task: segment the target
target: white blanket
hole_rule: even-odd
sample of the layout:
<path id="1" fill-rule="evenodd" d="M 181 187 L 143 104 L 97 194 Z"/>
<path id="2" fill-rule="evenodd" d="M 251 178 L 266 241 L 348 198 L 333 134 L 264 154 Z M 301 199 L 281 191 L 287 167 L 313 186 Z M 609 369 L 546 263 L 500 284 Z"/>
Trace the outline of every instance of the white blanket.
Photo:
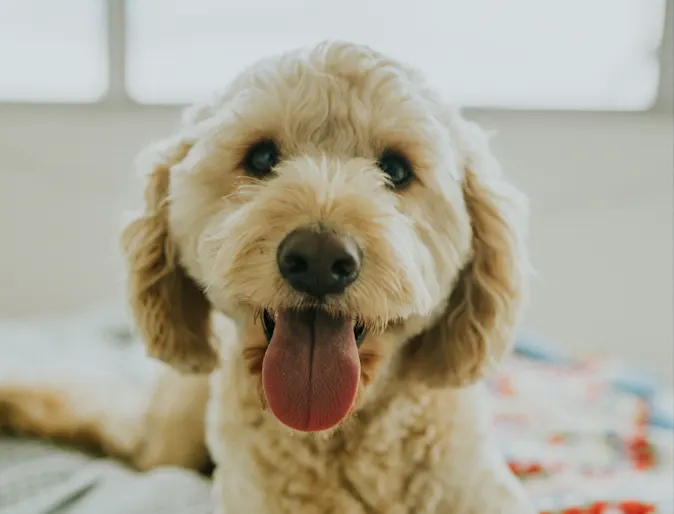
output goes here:
<path id="1" fill-rule="evenodd" d="M 189 471 L 167 468 L 143 474 L 136 473 L 120 463 L 107 459 L 96 459 L 82 453 L 45 442 L 0 436 L 0 514 L 153 514 L 204 514 L 212 512 L 209 481 Z M 0 379 L 35 376 L 43 378 L 62 373 L 73 373 L 78 376 L 116 380 L 135 380 L 141 388 L 151 377 L 158 365 L 142 357 L 143 351 L 131 332 L 126 314 L 115 309 L 103 309 L 67 319 L 0 323 Z"/>

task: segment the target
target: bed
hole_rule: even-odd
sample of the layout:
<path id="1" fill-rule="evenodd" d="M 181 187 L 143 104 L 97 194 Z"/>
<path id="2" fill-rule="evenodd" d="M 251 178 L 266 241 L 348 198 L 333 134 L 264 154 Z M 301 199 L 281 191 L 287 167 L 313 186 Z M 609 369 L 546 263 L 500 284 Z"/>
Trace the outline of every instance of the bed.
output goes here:
<path id="1" fill-rule="evenodd" d="M 494 413 L 494 427 L 511 469 L 526 485 L 540 513 L 591 514 L 674 514 L 674 424 L 672 392 L 661 390 L 651 378 L 613 359 L 565 354 L 537 337 L 522 335 L 517 339 L 516 352 L 489 383 Z M 46 442 L 0 436 L 0 514 L 115 514 L 122 513 L 205 514 L 210 512 L 208 480 L 190 471 L 168 468 L 141 475 L 110 459 L 96 458 Z M 72 371 L 81 374 L 85 362 L 88 375 L 82 379 L 115 378 L 137 381 L 138 387 L 146 387 L 159 365 L 145 359 L 125 312 L 110 306 L 66 318 L 25 322 L 0 322 L 0 378 L 3 374 L 32 373 L 42 376 L 77 365 Z"/>

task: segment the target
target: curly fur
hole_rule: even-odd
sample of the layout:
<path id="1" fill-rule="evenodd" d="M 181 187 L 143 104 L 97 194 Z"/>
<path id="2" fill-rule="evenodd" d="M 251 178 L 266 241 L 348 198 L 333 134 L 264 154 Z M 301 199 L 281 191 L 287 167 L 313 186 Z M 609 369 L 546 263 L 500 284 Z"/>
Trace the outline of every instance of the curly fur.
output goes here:
<path id="1" fill-rule="evenodd" d="M 177 142 L 168 148 L 173 152 L 166 156 L 158 156 L 158 162 L 154 163 L 148 176 L 145 192 L 145 212 L 126 227 L 123 233 L 122 242 L 130 264 L 129 272 L 130 282 L 129 288 L 132 311 L 135 315 L 136 324 L 151 355 L 188 371 L 203 371 L 212 369 L 216 360 L 214 351 L 210 344 L 210 306 L 193 279 L 186 274 L 179 264 L 176 245 L 170 236 L 167 220 L 170 165 L 184 158 L 189 148 L 184 142 Z"/>
<path id="2" fill-rule="evenodd" d="M 290 52 L 256 63 L 211 100 L 186 110 L 178 134 L 147 151 L 145 210 L 124 229 L 123 242 L 129 265 L 131 305 L 149 354 L 182 371 L 213 371 L 209 377 L 184 377 L 169 371 L 145 408 L 138 411 L 131 449 L 123 456 L 143 469 L 165 463 L 196 467 L 203 464 L 206 452 L 197 434 L 205 422 L 208 451 L 215 462 L 214 495 L 218 512 L 252 513 L 525 514 L 532 508 L 492 442 L 481 379 L 507 354 L 520 311 L 528 272 L 525 245 L 526 211 L 523 196 L 504 178 L 481 130 L 439 99 L 417 72 L 364 46 L 329 41 L 314 48 Z M 273 255 L 284 236 L 296 227 L 321 223 L 349 233 L 362 248 L 365 259 L 360 278 L 341 295 L 327 300 L 320 308 L 360 319 L 371 329 L 360 350 L 361 380 L 355 406 L 346 420 L 326 433 L 304 434 L 285 427 L 268 411 L 260 376 L 267 343 L 258 317 L 262 310 L 305 307 L 313 304 L 286 284 L 278 272 Z M 264 137 L 278 141 L 282 159 L 270 180 L 251 180 L 240 167 L 247 148 Z M 401 153 L 412 163 L 416 178 L 405 189 L 393 192 L 376 163 L 384 149 Z M 27 408 L 5 398 L 0 385 L 0 401 L 15 417 Z M 185 414 L 195 398 L 208 398 L 208 409 Z M 32 422 L 32 431 L 49 435 L 44 419 Z M 66 401 L 68 421 L 78 423 L 77 411 Z M 175 407 L 166 408 L 164 391 L 169 391 Z M 112 434 L 109 415 L 101 439 Z"/>

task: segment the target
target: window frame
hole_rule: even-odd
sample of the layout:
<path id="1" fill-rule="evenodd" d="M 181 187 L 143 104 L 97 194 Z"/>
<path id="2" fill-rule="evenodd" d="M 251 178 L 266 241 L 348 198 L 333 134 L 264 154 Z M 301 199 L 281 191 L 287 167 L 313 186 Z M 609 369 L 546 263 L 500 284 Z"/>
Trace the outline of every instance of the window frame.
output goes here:
<path id="1" fill-rule="evenodd" d="M 90 109 L 115 111 L 162 110 L 173 110 L 185 107 L 180 104 L 147 104 L 135 101 L 127 92 L 126 83 L 126 4 L 128 0 L 104 0 L 107 10 L 108 88 L 99 101 L 87 102 L 15 101 L 0 99 L 0 107 L 4 108 L 10 106 L 36 108 L 50 107 L 60 109 Z M 597 114 L 608 116 L 639 116 L 659 114 L 671 115 L 674 111 L 674 34 L 673 23 L 674 0 L 666 0 L 666 9 L 663 35 L 659 58 L 660 73 L 657 97 L 650 108 L 642 110 L 602 109 L 545 109 L 535 108 L 529 109 L 504 107 L 472 107 L 465 110 L 475 112 L 512 113 L 572 115 Z"/>

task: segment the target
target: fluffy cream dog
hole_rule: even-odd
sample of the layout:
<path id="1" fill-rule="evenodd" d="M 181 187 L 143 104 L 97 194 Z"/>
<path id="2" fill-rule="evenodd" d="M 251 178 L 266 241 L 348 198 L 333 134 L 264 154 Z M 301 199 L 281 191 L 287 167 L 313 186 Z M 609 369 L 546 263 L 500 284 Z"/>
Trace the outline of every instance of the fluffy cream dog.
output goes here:
<path id="1" fill-rule="evenodd" d="M 417 72 L 366 47 L 333 42 L 267 59 L 246 70 L 212 102 L 187 110 L 178 133 L 147 151 L 145 211 L 124 230 L 123 241 L 129 264 L 131 301 L 137 324 L 150 354 L 186 374 L 167 369 L 148 403 L 123 416 L 113 406 L 76 401 L 89 393 L 62 386 L 6 385 L 0 389 L 0 424 L 44 435 L 94 444 L 145 469 L 166 463 L 198 468 L 211 456 L 215 463 L 214 496 L 217 512 L 244 514 L 371 514 L 525 514 L 533 511 L 492 440 L 481 377 L 507 354 L 520 308 L 528 268 L 523 241 L 526 213 L 520 193 L 504 179 L 481 131 L 439 100 Z"/>

